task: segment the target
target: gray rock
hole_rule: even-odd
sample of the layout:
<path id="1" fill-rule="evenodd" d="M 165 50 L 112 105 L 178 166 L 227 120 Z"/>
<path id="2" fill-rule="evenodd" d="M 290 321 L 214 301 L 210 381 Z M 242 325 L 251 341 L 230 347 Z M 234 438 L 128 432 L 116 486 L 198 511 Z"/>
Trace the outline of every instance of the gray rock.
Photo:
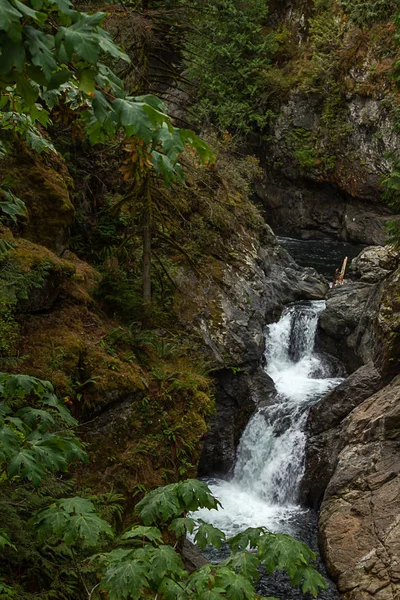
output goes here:
<path id="1" fill-rule="evenodd" d="M 235 265 L 215 261 L 210 268 L 209 278 L 199 278 L 197 274 L 185 269 L 180 272 L 176 282 L 185 293 L 176 297 L 176 308 L 181 324 L 197 332 L 199 340 L 216 372 L 216 397 L 217 411 L 210 423 L 210 431 L 205 439 L 204 448 L 199 467 L 200 475 L 228 473 L 234 463 L 236 447 L 245 426 L 261 400 L 265 400 L 274 390 L 272 381 L 259 366 L 264 350 L 264 324 L 278 319 L 284 305 L 297 300 L 318 299 L 323 298 L 329 288 L 326 280 L 313 269 L 300 268 L 289 254 L 278 245 L 272 232 L 268 227 L 266 241 L 268 245 L 261 246 L 253 237 L 251 243 L 238 249 Z"/>
<path id="2" fill-rule="evenodd" d="M 338 355 L 349 371 L 353 371 L 371 358 L 367 356 L 370 347 L 366 344 L 361 348 L 364 336 L 370 338 L 369 332 L 373 316 L 377 313 L 378 307 L 373 300 L 377 291 L 374 285 L 361 282 L 349 282 L 341 286 L 331 289 L 328 295 L 326 309 L 321 315 L 319 323 L 317 345 L 322 349 L 334 355 Z"/>
<path id="3" fill-rule="evenodd" d="M 370 283 L 376 283 L 381 281 L 394 271 L 399 261 L 399 254 L 391 245 L 380 247 L 368 247 L 361 252 L 352 262 L 350 268 L 351 275 L 359 279 L 363 282 Z"/>
<path id="4" fill-rule="evenodd" d="M 314 436 L 338 426 L 345 417 L 357 406 L 367 398 L 380 389 L 383 384 L 381 376 L 372 363 L 370 363 L 361 367 L 347 378 L 338 386 L 315 405 L 312 408 L 308 420 L 308 429 L 311 435 Z"/>
<path id="5" fill-rule="evenodd" d="M 400 326 L 400 270 L 384 273 L 389 270 L 375 265 L 371 266 L 371 261 L 356 262 L 364 272 L 374 272 L 374 277 L 385 277 L 376 283 L 356 282 L 347 281 L 344 285 L 329 291 L 326 310 L 321 314 L 317 336 L 317 344 L 320 349 L 339 356 L 344 363 L 348 371 L 352 372 L 362 365 L 372 361 L 381 374 L 388 378 L 392 377 L 400 371 L 400 350 L 399 346 Z M 395 260 L 391 265 L 397 265 Z"/>
<path id="6" fill-rule="evenodd" d="M 263 161 L 266 165 L 264 182 L 258 183 L 257 192 L 266 209 L 269 224 L 274 228 L 281 228 L 289 235 L 310 239 L 327 236 L 357 243 L 384 244 L 386 240 L 385 224 L 393 213 L 382 199 L 381 186 L 382 174 L 391 172 L 391 165 L 387 157 L 399 149 L 400 137 L 395 125 L 395 117 L 390 108 L 390 102 L 355 94 L 342 97 L 338 115 L 340 122 L 330 131 L 324 120 L 324 105 L 318 91 L 305 93 L 299 90 L 292 90 L 282 102 L 267 142 L 261 142 Z M 292 8 L 286 7 L 288 21 L 292 29 Z M 339 127 L 343 137 L 334 136 Z M 349 79 L 357 76 L 352 73 Z M 305 155 L 307 160 L 300 160 Z"/>
<path id="7" fill-rule="evenodd" d="M 383 205 L 368 205 L 365 201 L 354 199 L 349 200 L 348 196 L 328 183 L 313 182 L 303 178 L 294 172 L 291 178 L 269 171 L 264 181 L 259 181 L 256 185 L 256 191 L 265 209 L 268 222 L 274 229 L 283 230 L 288 235 L 304 239 L 313 239 L 336 238 L 350 242 L 364 244 L 384 244 L 387 236 L 385 226 L 391 214 L 387 206 Z"/>
<path id="8" fill-rule="evenodd" d="M 200 458 L 198 471 L 200 475 L 219 475 L 229 473 L 234 466 L 237 446 L 240 440 L 241 435 L 251 416 L 262 402 L 266 402 L 275 394 L 275 387 L 272 380 L 261 367 L 257 367 L 253 373 L 241 372 L 226 369 L 219 371 L 216 375 L 217 386 L 216 391 L 216 413 L 211 419 L 209 432 L 205 436 L 202 454 Z"/>
<path id="9" fill-rule="evenodd" d="M 309 435 L 306 448 L 306 458 L 305 475 L 301 484 L 301 496 L 306 503 L 316 509 L 320 506 L 326 488 L 335 470 L 339 453 L 343 449 L 344 442 L 341 437 L 341 423 L 351 412 L 356 407 L 382 387 L 383 383 L 380 375 L 371 362 L 370 364 L 361 367 L 351 375 L 341 384 L 323 398 L 320 402 L 313 406 L 308 417 L 307 428 Z"/>
<path id="10" fill-rule="evenodd" d="M 400 478 L 399 446 L 400 440 L 400 377 L 366 400 L 351 412 L 342 425 L 340 435 L 342 447 L 339 454 L 335 472 L 326 490 L 320 513 L 320 541 L 329 571 L 335 578 L 343 600 L 355 600 L 373 597 L 379 600 L 398 600 L 400 596 L 400 514 L 399 510 Z"/>
<path id="11" fill-rule="evenodd" d="M 181 551 L 182 559 L 185 569 L 190 573 L 202 567 L 208 563 L 197 547 L 197 546 L 185 538 Z"/>

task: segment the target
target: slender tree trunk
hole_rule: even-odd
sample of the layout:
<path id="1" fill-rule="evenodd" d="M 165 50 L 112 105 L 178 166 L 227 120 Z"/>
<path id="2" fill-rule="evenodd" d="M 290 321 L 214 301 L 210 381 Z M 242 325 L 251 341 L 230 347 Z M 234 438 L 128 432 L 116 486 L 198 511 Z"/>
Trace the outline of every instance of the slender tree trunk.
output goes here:
<path id="1" fill-rule="evenodd" d="M 151 203 L 150 180 L 148 179 L 146 186 L 146 192 L 144 201 L 143 218 L 143 300 L 145 305 L 151 304 L 151 253 L 152 249 L 151 245 L 152 239 L 152 226 Z"/>

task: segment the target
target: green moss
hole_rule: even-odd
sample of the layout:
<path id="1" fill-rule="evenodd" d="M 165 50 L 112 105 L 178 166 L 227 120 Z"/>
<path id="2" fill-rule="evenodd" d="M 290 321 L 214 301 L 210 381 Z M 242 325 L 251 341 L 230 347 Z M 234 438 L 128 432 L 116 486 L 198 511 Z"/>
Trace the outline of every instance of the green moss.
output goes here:
<path id="1" fill-rule="evenodd" d="M 60 283 L 75 273 L 75 266 L 68 261 L 59 258 L 52 252 L 46 248 L 33 243 L 21 238 L 14 238 L 9 230 L 3 228 L 0 232 L 0 239 L 5 239 L 12 243 L 12 248 L 0 255 L 0 297 L 18 308 L 23 301 L 28 301 L 33 291 L 43 288 L 48 282 L 52 287 L 55 282 Z"/>
<path id="2" fill-rule="evenodd" d="M 16 357 L 19 337 L 19 326 L 15 319 L 13 308 L 8 303 L 3 301 L 0 298 L 0 364 L 5 361 L 2 359 L 9 359 L 13 357 Z"/>
<path id="3" fill-rule="evenodd" d="M 71 183 L 67 170 L 61 159 L 57 157 L 44 157 L 28 150 L 24 145 L 20 144 L 6 160 L 2 160 L 0 166 L 0 178 L 7 176 L 11 182 L 10 187 L 15 194 L 25 202 L 28 214 L 28 219 L 24 226 L 24 235 L 32 241 L 42 244 L 59 253 L 65 249 L 69 234 L 69 228 L 73 222 L 75 213 L 70 197 L 69 190 Z"/>

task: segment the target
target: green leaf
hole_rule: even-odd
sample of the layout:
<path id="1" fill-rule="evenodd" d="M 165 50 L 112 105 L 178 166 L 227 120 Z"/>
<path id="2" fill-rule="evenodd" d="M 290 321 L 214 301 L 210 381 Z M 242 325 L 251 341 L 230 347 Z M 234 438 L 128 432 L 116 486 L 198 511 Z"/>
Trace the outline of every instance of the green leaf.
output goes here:
<path id="1" fill-rule="evenodd" d="M 260 560 L 255 554 L 244 551 L 234 554 L 222 563 L 227 566 L 231 569 L 242 575 L 248 579 L 257 579 L 259 575 L 258 568 L 260 564 Z"/>
<path id="2" fill-rule="evenodd" d="M 62 509 L 67 513 L 71 515 L 74 514 L 83 514 L 93 512 L 95 512 L 95 508 L 93 503 L 89 500 L 76 496 L 77 497 L 68 498 L 60 500 L 58 503 L 61 509 Z"/>
<path id="3" fill-rule="evenodd" d="M 206 164 L 215 164 L 215 155 L 207 144 L 199 137 L 195 135 L 193 131 L 184 129 L 179 129 L 179 134 L 181 139 L 184 143 L 188 143 L 191 147 L 195 149 L 199 156 L 201 161 Z"/>
<path id="4" fill-rule="evenodd" d="M 25 477 L 32 482 L 33 486 L 37 486 L 40 482 L 45 473 L 42 465 L 37 462 L 31 450 L 26 448 L 20 448 L 16 453 L 12 455 L 8 462 L 7 468 L 8 476 L 11 478 L 18 476 Z"/>
<path id="5" fill-rule="evenodd" d="M 48 83 L 45 83 L 47 91 L 57 90 L 62 84 L 67 82 L 71 79 L 72 75 L 70 71 L 65 69 L 61 69 L 53 74 L 51 78 Z"/>
<path id="6" fill-rule="evenodd" d="M 36 11 L 31 9 L 28 5 L 24 4 L 18 0 L 13 0 L 13 2 L 16 7 L 21 13 L 27 17 L 32 18 L 40 27 L 44 24 L 48 16 L 44 13 Z"/>
<path id="7" fill-rule="evenodd" d="M 13 220 L 16 225 L 18 216 L 27 216 L 26 207 L 23 201 L 13 194 L 10 190 L 6 190 L 0 187 L 0 199 L 1 197 L 1 192 L 5 200 L 0 200 L 0 210 Z"/>
<path id="8" fill-rule="evenodd" d="M 32 149 L 39 153 L 47 151 L 57 153 L 57 152 L 53 144 L 39 133 L 39 130 L 35 130 L 33 129 L 28 130 L 26 134 L 26 138 L 27 142 Z"/>
<path id="9" fill-rule="evenodd" d="M 4 529 L 0 529 L 0 548 L 4 548 L 6 546 L 10 547 L 17 551 L 17 550 L 16 546 L 12 544 L 10 539 L 7 533 Z"/>
<path id="10" fill-rule="evenodd" d="M 113 41 L 111 37 L 108 33 L 103 30 L 99 30 L 99 43 L 100 47 L 103 51 L 111 56 L 116 59 L 124 61 L 130 63 L 131 61 L 128 55 L 121 50 Z"/>
<path id="11" fill-rule="evenodd" d="M 159 488 L 147 494 L 136 506 L 135 510 L 139 515 L 145 525 L 149 525 L 158 521 L 167 521 L 172 518 L 177 516 L 183 511 L 181 507 L 174 488 L 174 484 L 163 488 Z"/>
<path id="12" fill-rule="evenodd" d="M 34 428 L 37 424 L 41 430 L 45 431 L 55 423 L 54 419 L 50 412 L 45 410 L 37 409 L 31 407 L 27 407 L 20 410 L 15 414 L 25 423 L 31 428 Z"/>
<path id="13" fill-rule="evenodd" d="M 181 518 L 177 518 L 172 521 L 168 529 L 174 532 L 177 538 L 178 537 L 186 536 L 187 532 L 192 533 L 194 529 L 196 522 L 192 519 L 188 517 L 183 517 Z"/>
<path id="14" fill-rule="evenodd" d="M 18 43 L 21 41 L 21 28 L 20 19 L 22 18 L 22 14 L 16 9 L 12 6 L 8 0 L 0 0 L 0 30 L 7 32 L 8 36 L 13 42 Z"/>
<path id="15" fill-rule="evenodd" d="M 145 105 L 142 103 L 138 103 L 128 97 L 126 98 L 117 98 L 112 105 L 119 120 L 120 125 L 125 129 L 126 136 L 130 137 L 134 135 L 144 140 L 147 145 L 151 140 L 154 128 L 152 123 L 143 109 Z"/>
<path id="16" fill-rule="evenodd" d="M 326 584 L 325 580 L 321 574 L 316 571 L 316 569 L 311 566 L 309 566 L 303 570 L 302 575 L 303 576 L 302 591 L 304 593 L 310 592 L 316 598 L 321 589 L 326 589 Z"/>
<path id="17" fill-rule="evenodd" d="M 296 540 L 285 534 L 276 534 L 268 533 L 261 538 L 259 544 L 259 558 L 260 558 L 270 574 L 276 570 L 285 570 L 294 584 L 298 583 L 298 577 L 300 572 L 309 565 L 310 561 L 315 560 L 315 554 L 304 544 Z"/>
<path id="18" fill-rule="evenodd" d="M 68 60 L 71 60 L 75 52 L 80 57 L 89 62 L 96 64 L 100 51 L 100 37 L 97 33 L 97 27 L 104 19 L 106 15 L 98 12 L 90 15 L 85 13 L 80 13 L 80 19 L 70 27 L 60 27 L 56 35 L 56 44 L 58 49 L 63 44 L 67 54 Z"/>
<path id="19" fill-rule="evenodd" d="M 221 548 L 223 543 L 226 539 L 225 535 L 222 531 L 210 524 L 205 523 L 201 521 L 201 524 L 198 529 L 195 536 L 195 541 L 199 547 L 204 550 L 208 544 L 218 549 Z"/>
<path id="20" fill-rule="evenodd" d="M 166 600 L 187 600 L 188 597 L 186 591 L 185 587 L 184 582 L 178 583 L 172 579 L 167 577 L 164 577 L 159 586 L 158 591 L 162 596 Z"/>
<path id="21" fill-rule="evenodd" d="M 196 592 L 195 598 L 199 600 L 203 600 L 207 598 L 207 600 L 218 600 L 221 598 L 226 598 L 225 591 L 222 587 L 216 587 L 215 580 L 214 567 L 210 563 L 191 573 L 188 583 L 188 587 Z"/>
<path id="22" fill-rule="evenodd" d="M 100 535 L 106 535 L 113 538 L 113 531 L 108 523 L 93 513 L 83 513 L 83 514 L 72 516 L 70 522 L 70 529 L 65 534 L 63 539 L 68 545 L 76 542 L 78 537 L 84 546 L 97 546 Z"/>
<path id="23" fill-rule="evenodd" d="M 24 100 L 27 106 L 30 107 L 34 104 L 38 97 L 38 89 L 32 85 L 30 81 L 23 75 L 17 72 L 14 77 L 17 85 L 16 87 L 17 91 L 21 96 Z"/>
<path id="24" fill-rule="evenodd" d="M 221 506 L 220 502 L 214 497 L 206 484 L 196 479 L 188 479 L 177 484 L 177 493 L 183 504 L 183 505 L 187 511 L 194 511 L 200 508 L 215 509 Z"/>
<path id="25" fill-rule="evenodd" d="M 83 91 L 86 94 L 94 94 L 95 90 L 95 79 L 96 73 L 89 69 L 87 69 L 79 73 L 79 90 Z"/>
<path id="26" fill-rule="evenodd" d="M 14 42 L 5 35 L 0 32 L 0 46 L 1 50 L 0 59 L 0 73 L 6 74 L 15 79 L 15 73 L 10 73 L 15 66 L 18 72 L 22 72 L 24 67 L 25 59 L 25 50 L 20 41 Z"/>
<path id="27" fill-rule="evenodd" d="M 71 0 L 49 0 L 51 4 L 55 4 L 62 13 L 64 13 L 68 14 L 69 10 L 73 7 Z"/>
<path id="28" fill-rule="evenodd" d="M 24 30 L 27 46 L 31 55 L 32 63 L 36 66 L 42 69 L 47 81 L 50 81 L 53 73 L 57 68 L 57 63 L 52 50 L 54 46 L 54 36 L 45 34 L 41 31 L 28 26 L 25 26 Z"/>
<path id="29" fill-rule="evenodd" d="M 140 538 L 138 539 L 146 538 L 153 542 L 162 542 L 162 535 L 159 529 L 155 527 L 135 526 L 130 530 L 124 534 L 123 533 L 122 539 L 129 539 Z"/>
<path id="30" fill-rule="evenodd" d="M 159 586 L 166 575 L 175 579 L 184 579 L 187 575 L 183 568 L 182 560 L 180 556 L 171 546 L 162 545 L 152 550 L 150 561 L 150 574 L 151 580 L 155 582 L 156 586 Z"/>
<path id="31" fill-rule="evenodd" d="M 108 592 L 109 600 L 124 600 L 128 599 L 135 600 L 141 600 L 143 597 L 143 592 L 149 588 L 148 579 L 148 565 L 140 561 L 130 561 L 118 562 L 114 564 L 111 562 L 107 567 L 101 581 L 101 587 Z"/>
<path id="32" fill-rule="evenodd" d="M 252 583 L 242 575 L 238 574 L 231 570 L 225 567 L 218 568 L 216 575 L 216 583 L 225 590 L 227 597 L 231 600 L 256 600 L 256 595 Z"/>
<path id="33" fill-rule="evenodd" d="M 87 547 L 95 546 L 98 542 L 101 535 L 106 535 L 113 538 L 113 533 L 111 528 L 108 523 L 99 517 L 95 512 L 95 508 L 92 502 L 86 499 L 78 497 L 61 499 L 48 508 L 39 512 L 32 522 L 36 526 L 41 541 L 53 536 L 61 539 L 69 546 L 79 543 Z"/>
<path id="34" fill-rule="evenodd" d="M 268 533 L 265 528 L 260 527 L 258 528 L 247 528 L 246 530 L 227 540 L 232 552 L 236 552 L 239 550 L 245 550 L 248 546 L 251 548 L 255 548 L 257 547 L 261 537 L 266 533 Z"/>

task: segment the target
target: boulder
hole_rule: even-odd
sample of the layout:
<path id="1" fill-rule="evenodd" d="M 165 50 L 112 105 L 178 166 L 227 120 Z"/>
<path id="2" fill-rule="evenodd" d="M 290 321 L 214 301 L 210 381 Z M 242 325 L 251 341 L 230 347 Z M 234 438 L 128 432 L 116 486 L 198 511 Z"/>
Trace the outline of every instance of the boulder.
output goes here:
<path id="1" fill-rule="evenodd" d="M 9 249 L 1 255 L 0 288 L 0 295 L 5 303 L 15 306 L 16 312 L 25 313 L 35 313 L 49 311 L 57 299 L 65 283 L 75 274 L 76 268 L 72 262 L 60 258 L 49 249 L 21 238 L 15 238 L 7 228 L 0 226 L 0 240 L 10 244 Z"/>
<path id="2" fill-rule="evenodd" d="M 181 551 L 184 568 L 190 573 L 206 565 L 208 562 L 201 553 L 196 545 L 191 542 L 185 538 L 183 544 Z"/>
<path id="3" fill-rule="evenodd" d="M 400 380 L 398 376 L 392 383 L 374 394 L 353 410 L 340 427 L 341 446 L 335 471 L 326 490 L 320 513 L 320 541 L 329 572 L 336 578 L 343 600 L 366 600 L 372 597 L 377 600 L 395 600 L 400 598 L 400 511 L 399 507 L 400 487 Z"/>
<path id="4" fill-rule="evenodd" d="M 317 345 L 320 349 L 339 356 L 344 363 L 348 371 L 352 372 L 362 365 L 372 361 L 381 373 L 388 379 L 399 372 L 400 364 L 400 268 L 383 275 L 388 269 L 374 266 L 374 277 L 378 277 L 378 271 L 384 279 L 375 283 L 359 281 L 354 282 L 348 281 L 342 286 L 334 288 L 328 294 L 325 312 L 321 314 L 317 336 Z M 368 268 L 366 258 L 358 263 L 365 274 Z M 396 266 L 398 259 L 387 264 Z"/>
<path id="5" fill-rule="evenodd" d="M 370 342 L 372 335 L 371 329 L 373 320 L 378 311 L 379 301 L 379 290 L 372 284 L 360 282 L 349 282 L 341 286 L 332 288 L 327 295 L 326 309 L 321 315 L 319 322 L 317 336 L 317 347 L 339 357 L 345 365 L 348 371 L 353 371 L 371 359 L 372 348 Z"/>
<path id="6" fill-rule="evenodd" d="M 363 282 L 370 283 L 377 283 L 381 281 L 389 275 L 395 270 L 399 260 L 399 254 L 392 246 L 388 245 L 389 246 L 367 247 L 352 261 L 350 268 L 350 274 Z"/>

